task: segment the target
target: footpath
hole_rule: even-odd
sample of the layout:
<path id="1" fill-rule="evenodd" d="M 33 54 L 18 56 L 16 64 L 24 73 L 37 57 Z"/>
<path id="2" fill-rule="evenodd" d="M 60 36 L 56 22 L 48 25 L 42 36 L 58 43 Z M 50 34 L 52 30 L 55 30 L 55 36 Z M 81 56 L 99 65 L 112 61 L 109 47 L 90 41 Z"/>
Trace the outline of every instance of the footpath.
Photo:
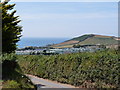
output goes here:
<path id="1" fill-rule="evenodd" d="M 78 88 L 76 87 L 71 85 L 59 83 L 58 82 L 45 79 L 41 78 L 31 75 L 26 74 L 27 77 L 31 80 L 33 84 L 37 86 L 37 90 L 39 88 Z"/>

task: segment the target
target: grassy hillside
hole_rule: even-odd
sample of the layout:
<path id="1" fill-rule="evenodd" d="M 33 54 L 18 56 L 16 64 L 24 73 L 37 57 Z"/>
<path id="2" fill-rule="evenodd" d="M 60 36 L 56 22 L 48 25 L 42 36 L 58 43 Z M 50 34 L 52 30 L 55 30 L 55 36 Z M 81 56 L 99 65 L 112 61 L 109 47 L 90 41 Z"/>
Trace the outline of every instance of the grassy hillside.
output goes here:
<path id="1" fill-rule="evenodd" d="M 79 42 L 83 41 L 87 39 L 95 36 L 94 34 L 88 34 L 84 35 L 71 39 L 72 40 L 81 41 Z M 69 41 L 70 41 L 70 40 L 69 39 Z"/>
<path id="2" fill-rule="evenodd" d="M 48 56 L 40 55 L 19 55 L 18 58 L 19 64 L 22 68 L 22 70 L 26 73 L 35 75 L 40 77 L 49 79 L 60 82 L 65 83 L 67 83 L 75 86 L 87 88 L 120 88 L 118 80 L 119 76 L 120 76 L 119 69 L 120 62 L 119 61 L 120 56 L 118 51 L 114 50 L 106 50 L 104 51 L 100 51 L 91 53 L 89 52 L 79 53 L 71 54 L 53 55 Z"/>
<path id="3" fill-rule="evenodd" d="M 85 34 L 87 35 L 83 35 L 72 39 L 66 41 L 62 43 L 51 46 L 51 47 L 58 48 L 70 47 L 68 48 L 73 47 L 73 45 L 79 44 L 80 45 L 98 45 L 96 44 L 103 45 L 112 45 L 110 44 L 114 45 L 112 44 L 118 44 L 118 41 L 120 41 L 120 39 L 117 39 L 117 37 L 109 36 L 99 35 L 89 34 Z"/>
<path id="4" fill-rule="evenodd" d="M 71 44 L 73 46 L 75 44 L 79 43 L 79 41 L 73 40 L 68 40 L 70 41 L 66 41 L 62 43 L 53 45 L 52 47 L 57 47 L 55 48 L 61 47 L 70 46 L 71 48 Z"/>
<path id="5" fill-rule="evenodd" d="M 105 45 L 118 44 L 118 41 L 116 40 L 112 37 L 105 37 L 99 36 L 96 36 L 89 38 L 79 43 L 79 44 L 84 45 L 97 45 L 98 44 Z"/>

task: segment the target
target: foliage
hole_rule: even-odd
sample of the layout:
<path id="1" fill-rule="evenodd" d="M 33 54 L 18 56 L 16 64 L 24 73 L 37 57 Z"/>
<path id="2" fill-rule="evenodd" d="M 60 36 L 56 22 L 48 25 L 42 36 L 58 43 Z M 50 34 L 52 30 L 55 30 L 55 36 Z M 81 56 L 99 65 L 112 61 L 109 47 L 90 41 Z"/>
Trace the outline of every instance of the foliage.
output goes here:
<path id="1" fill-rule="evenodd" d="M 2 52 L 5 53 L 9 53 L 13 52 L 16 48 L 17 45 L 16 44 L 19 40 L 21 36 L 22 27 L 18 25 L 19 21 L 20 23 L 19 16 L 15 16 L 16 10 L 11 10 L 14 8 L 15 4 L 11 4 L 11 5 L 7 3 L 9 2 L 3 2 L 2 5 L 2 44 L 3 48 L 2 46 Z"/>
<path id="2" fill-rule="evenodd" d="M 5 82 L 7 84 L 4 84 L 4 88 L 20 88 L 20 84 L 13 80 L 9 80 Z"/>
<path id="3" fill-rule="evenodd" d="M 120 64 L 119 60 L 120 58 L 119 51 L 113 50 L 106 50 L 104 51 L 99 51 L 90 53 L 90 52 L 77 53 L 71 54 L 53 55 L 48 56 L 40 55 L 18 55 L 18 60 L 19 64 L 22 68 L 22 70 L 26 73 L 36 75 L 40 77 L 58 81 L 63 83 L 67 83 L 72 85 L 85 87 L 90 88 L 120 88 L 118 79 L 120 76 L 120 72 L 119 68 Z"/>
<path id="4" fill-rule="evenodd" d="M 16 10 L 13 10 L 13 9 L 15 5 L 16 4 L 8 4 L 8 2 L 6 2 L 6 0 L 4 2 L 0 3 L 0 10 L 2 9 L 2 53 L 4 54 L 0 54 L 0 65 L 2 62 L 2 76 L 3 84 L 3 88 L 20 88 L 20 90 L 24 88 L 32 88 L 30 87 L 34 88 L 34 86 L 30 83 L 32 82 L 28 82 L 28 78 L 24 75 L 19 66 L 17 62 L 17 59 L 15 54 L 14 53 L 15 49 L 16 51 L 17 46 L 16 44 L 19 40 L 21 36 L 22 27 L 18 25 L 21 20 L 19 20 L 19 16 L 15 16 Z M 1 7 L 2 5 L 2 8 Z"/>
<path id="5" fill-rule="evenodd" d="M 5 53 L 6 54 L 1 54 L 0 57 L 0 61 L 2 61 L 2 62 L 6 60 L 15 61 L 16 61 L 17 57 L 16 59 L 16 54 L 12 53 L 11 54 Z"/>
<path id="6" fill-rule="evenodd" d="M 11 54 L 4 54 L 0 56 L 0 61 L 2 64 L 2 76 L 3 84 L 3 88 L 20 88 L 20 90 L 24 88 L 34 88 L 34 87 L 31 82 L 27 81 L 29 80 L 24 74 L 18 64 L 16 55 L 13 53 Z"/>

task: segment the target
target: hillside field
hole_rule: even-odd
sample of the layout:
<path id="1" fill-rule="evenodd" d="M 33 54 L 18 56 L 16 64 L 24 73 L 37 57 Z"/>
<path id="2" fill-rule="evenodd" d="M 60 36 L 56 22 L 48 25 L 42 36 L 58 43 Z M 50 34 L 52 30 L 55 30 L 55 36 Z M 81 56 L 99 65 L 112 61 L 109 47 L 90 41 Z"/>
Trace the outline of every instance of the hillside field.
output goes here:
<path id="1" fill-rule="evenodd" d="M 119 43 L 120 41 L 120 39 L 116 37 L 112 36 L 97 35 L 93 34 L 87 34 L 85 35 L 84 35 L 77 37 L 71 39 L 58 44 L 53 45 L 50 47 L 57 48 L 70 48 L 74 46 L 75 45 L 115 45 Z"/>

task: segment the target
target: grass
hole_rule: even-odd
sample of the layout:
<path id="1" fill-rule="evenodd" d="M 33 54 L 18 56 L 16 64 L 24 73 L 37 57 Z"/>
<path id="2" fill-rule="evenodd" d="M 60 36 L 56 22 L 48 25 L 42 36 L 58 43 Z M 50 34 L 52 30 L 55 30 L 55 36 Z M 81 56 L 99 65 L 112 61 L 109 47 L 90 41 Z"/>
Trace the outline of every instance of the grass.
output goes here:
<path id="1" fill-rule="evenodd" d="M 80 44 L 85 45 L 89 44 L 87 45 L 94 45 L 98 44 L 105 45 L 118 44 L 118 41 L 117 41 L 112 38 L 104 38 L 96 37 L 93 37 L 89 38 L 79 43 Z"/>

